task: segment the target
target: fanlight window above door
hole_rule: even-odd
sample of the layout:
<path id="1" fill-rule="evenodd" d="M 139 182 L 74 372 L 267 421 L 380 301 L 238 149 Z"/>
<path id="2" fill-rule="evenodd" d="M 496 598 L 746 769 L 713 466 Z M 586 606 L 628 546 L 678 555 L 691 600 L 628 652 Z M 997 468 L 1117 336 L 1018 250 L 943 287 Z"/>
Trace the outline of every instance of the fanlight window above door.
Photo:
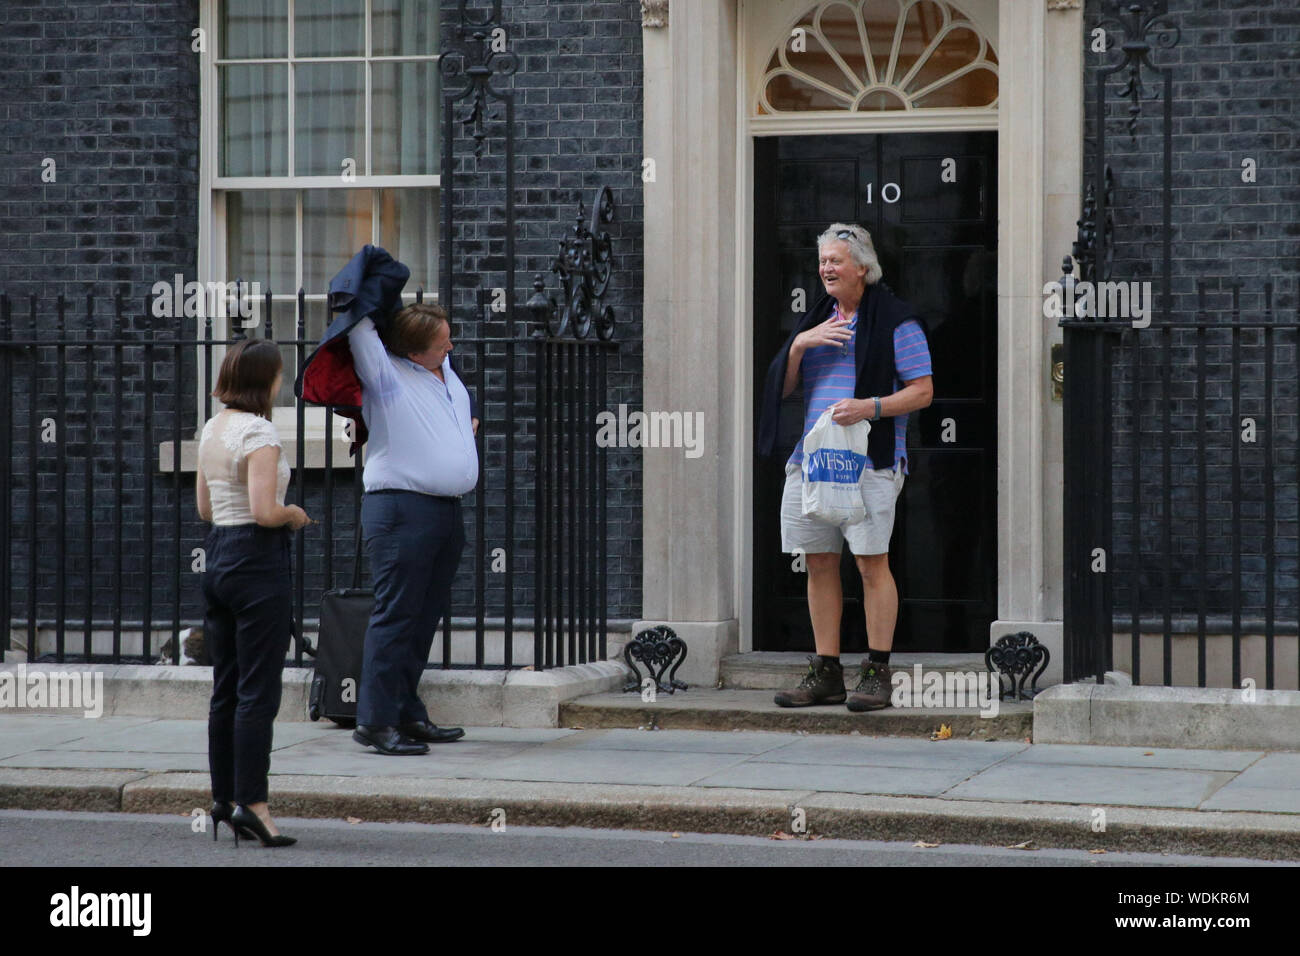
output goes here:
<path id="1" fill-rule="evenodd" d="M 829 0 L 817 4 L 795 23 L 770 58 L 759 88 L 757 114 L 764 115 L 811 111 L 903 111 L 963 108 L 996 108 L 998 92 L 997 59 L 991 45 L 975 23 L 954 6 L 941 0 Z"/>

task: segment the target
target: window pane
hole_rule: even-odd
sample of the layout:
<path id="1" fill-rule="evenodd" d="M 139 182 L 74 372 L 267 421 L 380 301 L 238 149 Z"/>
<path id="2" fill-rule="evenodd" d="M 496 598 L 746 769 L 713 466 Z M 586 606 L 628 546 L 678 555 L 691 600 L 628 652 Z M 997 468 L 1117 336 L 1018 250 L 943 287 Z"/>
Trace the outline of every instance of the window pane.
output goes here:
<path id="1" fill-rule="evenodd" d="M 297 305 L 296 301 L 276 300 L 272 306 L 273 339 L 277 343 L 285 343 L 292 342 L 296 335 L 296 319 Z M 280 344 L 279 349 L 283 364 L 283 376 L 280 390 L 273 401 L 273 405 L 290 406 L 295 405 L 294 384 L 297 374 L 296 349 L 292 344 Z M 264 332 L 264 327 L 260 327 L 253 335 L 261 337 Z"/>
<path id="2" fill-rule="evenodd" d="M 288 171 L 288 123 L 287 66 L 282 65 L 220 66 L 220 117 L 221 127 L 219 169 L 222 176 L 259 176 L 286 175 Z"/>
<path id="3" fill-rule="evenodd" d="M 224 0 L 220 5 L 220 58 L 263 58 L 287 56 L 287 0 Z"/>
<path id="4" fill-rule="evenodd" d="M 375 63 L 372 67 L 372 175 L 396 175 L 438 174 L 439 170 L 439 128 L 438 113 L 440 90 L 438 68 L 434 61 L 409 63 Z"/>
<path id="5" fill-rule="evenodd" d="M 261 283 L 261 292 L 284 293 L 296 292 L 295 273 L 295 197 L 293 191 L 283 190 L 229 192 L 226 197 L 227 241 L 227 281 L 241 280 Z"/>
<path id="6" fill-rule="evenodd" d="M 998 76 L 986 68 L 979 67 L 917 99 L 914 105 L 918 107 L 971 107 L 990 105 L 998 95 Z"/>
<path id="7" fill-rule="evenodd" d="M 429 55 L 438 53 L 438 12 L 436 0 L 372 0 L 372 56 L 397 55 Z"/>
<path id="8" fill-rule="evenodd" d="M 980 39 L 973 29 L 958 27 L 949 31 L 915 74 L 909 86 L 909 92 L 916 92 L 970 64 L 977 59 L 980 51 Z"/>
<path id="9" fill-rule="evenodd" d="M 419 286 L 429 293 L 436 292 L 438 280 L 438 191 L 434 189 L 381 190 L 380 199 L 380 245 L 412 271 L 405 290 L 412 293 Z"/>
<path id="10" fill-rule="evenodd" d="M 273 329 L 273 340 L 280 345 L 280 351 L 283 363 L 283 379 L 281 388 L 273 404 L 291 407 L 295 405 L 294 384 L 298 372 L 296 347 L 292 343 L 297 337 L 297 300 L 276 300 L 272 305 Z M 308 355 L 323 336 L 329 314 L 324 296 L 305 299 L 305 324 L 304 339 L 308 343 L 304 348 L 304 354 Z M 260 325 L 256 331 L 250 331 L 251 336 L 262 337 L 265 328 Z"/>
<path id="11" fill-rule="evenodd" d="M 328 63 L 295 66 L 296 101 L 295 110 L 295 172 L 299 175 L 342 175 L 344 159 L 354 159 L 356 174 L 364 174 L 364 94 L 363 65 L 359 63 Z"/>
<path id="12" fill-rule="evenodd" d="M 309 294 L 326 293 L 330 279 L 365 245 L 372 241 L 372 191 L 361 189 L 303 190 L 303 287 Z"/>
<path id="13" fill-rule="evenodd" d="M 364 0 L 300 0 L 295 5 L 294 17 L 295 57 L 328 56 L 364 56 Z"/>

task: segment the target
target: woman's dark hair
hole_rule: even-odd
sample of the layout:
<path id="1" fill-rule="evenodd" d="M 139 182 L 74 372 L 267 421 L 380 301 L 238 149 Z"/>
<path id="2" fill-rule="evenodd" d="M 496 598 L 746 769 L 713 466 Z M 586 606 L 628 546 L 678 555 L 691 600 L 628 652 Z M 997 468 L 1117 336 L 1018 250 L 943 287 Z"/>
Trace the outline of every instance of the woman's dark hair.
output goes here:
<path id="1" fill-rule="evenodd" d="M 279 348 L 267 339 L 249 339 L 237 343 L 228 350 L 220 368 L 213 396 L 230 408 L 252 413 L 270 420 L 273 398 L 270 389 L 283 366 Z"/>

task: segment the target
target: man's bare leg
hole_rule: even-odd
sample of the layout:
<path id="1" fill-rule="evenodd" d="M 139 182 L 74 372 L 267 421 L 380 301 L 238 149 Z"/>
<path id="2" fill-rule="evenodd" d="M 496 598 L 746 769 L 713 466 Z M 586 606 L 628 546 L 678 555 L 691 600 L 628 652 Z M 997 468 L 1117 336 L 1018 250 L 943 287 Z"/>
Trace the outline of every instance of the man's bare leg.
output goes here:
<path id="1" fill-rule="evenodd" d="M 811 553 L 806 555 L 808 574 L 807 592 L 809 609 L 817 653 L 822 656 L 838 657 L 840 650 L 840 629 L 842 614 L 842 589 L 840 575 L 841 553 Z"/>
<path id="2" fill-rule="evenodd" d="M 898 612 L 898 592 L 888 564 L 888 553 L 876 555 L 854 555 L 863 582 L 865 613 L 869 649 L 884 652 L 891 651 Z M 810 572 L 810 596 L 811 592 L 811 576 Z M 838 630 L 836 644 L 838 648 Z"/>

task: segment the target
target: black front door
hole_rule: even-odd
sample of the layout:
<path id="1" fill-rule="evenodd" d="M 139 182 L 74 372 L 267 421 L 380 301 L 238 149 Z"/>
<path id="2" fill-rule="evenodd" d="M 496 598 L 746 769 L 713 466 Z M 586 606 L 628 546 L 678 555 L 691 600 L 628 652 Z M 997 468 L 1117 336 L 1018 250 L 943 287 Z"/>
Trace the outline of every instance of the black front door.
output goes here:
<path id="1" fill-rule="evenodd" d="M 909 473 L 898 505 L 889 563 L 899 589 L 900 609 L 894 644 L 896 650 L 961 652 L 985 649 L 996 608 L 996 134 L 991 132 L 755 138 L 754 322 L 755 416 L 767 367 L 798 321 L 799 289 L 806 308 L 823 292 L 817 272 L 816 237 L 834 221 L 861 223 L 872 235 L 887 286 L 913 307 L 926 325 L 931 351 L 935 397 L 931 406 L 909 417 L 907 440 Z M 801 435 L 804 402 L 799 389 L 783 405 L 779 460 L 754 459 L 754 648 L 760 650 L 814 650 L 806 599 L 806 577 L 780 549 L 779 512 L 785 461 Z M 866 650 L 861 580 L 846 548 L 842 568 L 845 600 L 842 651 Z"/>

